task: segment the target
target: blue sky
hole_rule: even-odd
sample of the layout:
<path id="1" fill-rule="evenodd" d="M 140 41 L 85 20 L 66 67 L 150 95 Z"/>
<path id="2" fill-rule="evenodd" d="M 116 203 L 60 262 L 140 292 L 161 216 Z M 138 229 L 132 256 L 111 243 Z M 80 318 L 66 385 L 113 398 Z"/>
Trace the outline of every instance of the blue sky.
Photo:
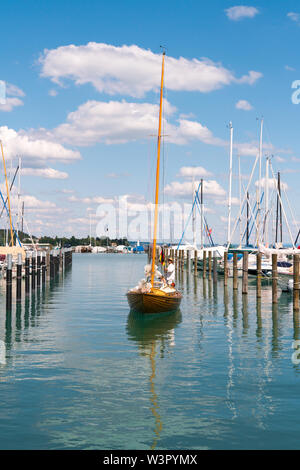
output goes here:
<path id="1" fill-rule="evenodd" d="M 227 212 L 226 201 L 228 184 L 229 138 L 228 122 L 232 121 L 234 129 L 234 172 L 237 173 L 237 155 L 240 154 L 245 185 L 257 152 L 259 133 L 259 118 L 264 117 L 264 155 L 272 155 L 273 171 L 281 171 L 296 221 L 300 223 L 299 203 L 299 142 L 300 106 L 292 103 L 292 82 L 300 78 L 297 49 L 300 31 L 300 9 L 297 1 L 261 1 L 241 3 L 232 1 L 153 1 L 149 2 L 125 1 L 12 1 L 2 4 L 1 45 L 1 79 L 7 83 L 7 105 L 0 105 L 0 135 L 7 158 L 7 168 L 16 166 L 17 156 L 21 154 L 23 167 L 21 195 L 25 202 L 25 214 L 30 229 L 34 234 L 83 235 L 89 233 L 89 214 L 93 214 L 93 232 L 95 225 L 94 215 L 100 202 L 108 202 L 119 196 L 129 195 L 131 204 L 152 200 L 153 166 L 156 154 L 154 134 L 157 128 L 157 107 L 159 100 L 160 44 L 167 47 L 165 110 L 167 136 L 164 148 L 165 172 L 162 184 L 165 188 L 165 201 L 190 202 L 191 170 L 183 172 L 182 168 L 196 168 L 195 175 L 210 181 L 206 194 L 207 216 L 217 241 L 224 242 Z M 238 184 L 234 178 L 233 196 L 238 198 Z M 292 232 L 297 234 L 297 226 L 291 225 Z M 239 208 L 236 203 L 233 208 L 234 216 Z"/>

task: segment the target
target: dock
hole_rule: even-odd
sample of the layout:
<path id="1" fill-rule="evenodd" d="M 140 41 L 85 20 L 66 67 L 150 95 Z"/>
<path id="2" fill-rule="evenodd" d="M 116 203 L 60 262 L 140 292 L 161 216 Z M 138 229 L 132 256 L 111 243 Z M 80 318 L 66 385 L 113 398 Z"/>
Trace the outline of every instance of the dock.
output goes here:
<path id="1" fill-rule="evenodd" d="M 228 254 L 231 253 L 233 257 L 232 268 L 232 287 L 233 291 L 241 290 L 243 296 L 247 296 L 248 292 L 249 278 L 249 250 L 231 250 L 225 251 L 223 257 L 217 257 L 216 251 L 212 252 L 204 249 L 202 262 L 200 270 L 198 265 L 199 259 L 197 250 L 191 250 L 164 248 L 157 248 L 156 260 L 160 258 L 161 252 L 165 261 L 170 257 L 173 259 L 177 276 L 181 276 L 184 270 L 192 271 L 195 276 L 199 276 L 213 283 L 217 282 L 219 276 L 222 276 L 224 281 L 224 288 L 227 288 L 229 275 L 228 258 Z M 255 254 L 256 260 L 256 265 L 255 274 L 251 274 L 251 280 L 256 279 L 256 295 L 259 300 L 262 296 L 262 280 L 265 280 L 272 284 L 272 304 L 278 304 L 278 290 L 281 288 L 279 280 L 278 269 L 278 254 L 272 253 L 272 268 L 270 276 L 264 275 L 262 268 L 262 253 L 258 252 Z M 291 281 L 291 289 L 293 297 L 293 311 L 299 312 L 300 271 L 300 254 L 292 254 L 292 272 L 289 278 Z M 242 262 L 241 275 L 239 275 L 238 260 L 238 253 L 242 254 Z M 151 246 L 148 253 L 149 261 L 152 256 Z M 221 273 L 218 268 L 221 264 L 224 267 Z"/>
<path id="2" fill-rule="evenodd" d="M 22 292 L 27 297 L 44 287 L 46 283 L 50 283 L 63 274 L 66 270 L 72 266 L 72 260 L 73 248 L 62 248 L 48 251 L 26 251 L 25 259 L 22 253 L 18 253 L 17 258 L 13 260 L 13 255 L 10 253 L 6 255 L 6 266 L 4 269 L 4 279 L 6 290 L 6 311 L 10 312 L 12 308 L 13 290 L 15 283 L 16 301 L 17 304 L 22 302 Z"/>

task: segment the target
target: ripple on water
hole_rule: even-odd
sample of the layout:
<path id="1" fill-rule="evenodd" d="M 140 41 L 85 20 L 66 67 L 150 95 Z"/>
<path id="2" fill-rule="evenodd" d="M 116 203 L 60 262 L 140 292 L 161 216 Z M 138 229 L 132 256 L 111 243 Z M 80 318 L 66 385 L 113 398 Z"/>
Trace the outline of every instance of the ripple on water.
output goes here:
<path id="1" fill-rule="evenodd" d="M 88 255 L 74 255 L 72 268 L 65 276 L 28 299 L 9 315 L 0 315 L 0 339 L 3 343 L 5 360 L 0 365 L 0 397 L 1 403 L 0 448 L 56 449 L 146 449 L 297 448 L 300 366 L 292 362 L 292 341 L 300 338 L 299 320 L 293 315 L 291 297 L 281 294 L 277 308 L 272 306 L 269 286 L 263 286 L 263 302 L 257 306 L 254 286 L 250 284 L 248 296 L 242 298 L 240 290 L 234 294 L 230 282 L 225 295 L 222 277 L 217 285 L 186 274 L 176 282 L 184 295 L 180 310 L 166 315 L 147 317 L 129 312 L 125 292 L 142 278 L 146 256 Z M 3 288 L 0 300 L 4 306 Z"/>

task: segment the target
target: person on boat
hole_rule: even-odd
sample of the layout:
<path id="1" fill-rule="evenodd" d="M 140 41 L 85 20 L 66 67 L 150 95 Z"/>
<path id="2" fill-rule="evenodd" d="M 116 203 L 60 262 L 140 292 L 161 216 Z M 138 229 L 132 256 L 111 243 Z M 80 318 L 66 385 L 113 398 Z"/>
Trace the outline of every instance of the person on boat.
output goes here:
<path id="1" fill-rule="evenodd" d="M 175 267 L 172 258 L 168 258 L 168 265 L 165 271 L 166 271 L 166 281 L 168 285 L 174 287 L 175 285 Z"/>
<path id="2" fill-rule="evenodd" d="M 151 272 L 152 266 L 153 265 L 149 264 L 144 267 L 144 271 L 146 278 L 146 283 L 149 283 L 151 279 Z M 163 276 L 158 269 L 157 265 L 155 265 L 155 269 L 154 278 L 157 280 L 164 282 L 164 278 Z"/>

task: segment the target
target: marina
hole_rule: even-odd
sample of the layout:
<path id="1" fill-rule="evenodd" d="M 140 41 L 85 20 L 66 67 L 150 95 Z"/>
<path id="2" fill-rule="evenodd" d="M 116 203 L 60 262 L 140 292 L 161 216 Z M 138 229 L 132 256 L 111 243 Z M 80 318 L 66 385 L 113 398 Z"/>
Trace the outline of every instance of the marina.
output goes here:
<path id="1" fill-rule="evenodd" d="M 0 450 L 10 456 L 32 466 L 31 454 L 39 465 L 65 463 L 89 467 L 103 464 L 130 467 L 161 464 L 202 465 L 223 454 L 215 451 L 295 450 L 299 448 L 300 413 L 300 188 L 299 119 L 300 85 L 295 47 L 299 39 L 300 14 L 293 0 L 270 2 L 259 0 L 241 6 L 218 0 L 211 2 L 167 0 L 146 2 L 43 0 L 17 0 L 3 3 L 0 97 Z"/>

